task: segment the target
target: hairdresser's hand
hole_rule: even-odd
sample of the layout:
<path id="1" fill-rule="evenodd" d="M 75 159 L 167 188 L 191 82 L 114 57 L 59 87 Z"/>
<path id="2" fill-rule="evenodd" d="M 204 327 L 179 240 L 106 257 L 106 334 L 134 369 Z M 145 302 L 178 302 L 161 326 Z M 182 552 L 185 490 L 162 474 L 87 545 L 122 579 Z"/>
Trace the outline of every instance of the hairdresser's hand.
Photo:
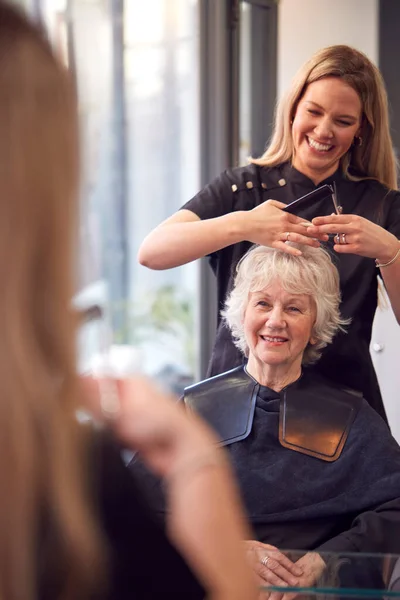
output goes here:
<path id="1" fill-rule="evenodd" d="M 243 218 L 245 219 L 246 239 L 253 243 L 272 247 L 293 255 L 300 255 L 301 251 L 284 242 L 288 241 L 311 246 L 316 247 L 320 246 L 320 241 L 326 241 L 329 237 L 324 233 L 309 233 L 309 227 L 311 223 L 302 218 L 283 211 L 285 204 L 274 200 L 268 200 L 251 210 L 243 213 Z"/>
<path id="2" fill-rule="evenodd" d="M 312 220 L 313 227 L 309 228 L 309 234 L 319 236 L 322 234 L 339 234 L 339 239 L 341 243 L 335 243 L 334 249 L 337 253 L 350 254 L 355 254 L 366 257 L 378 259 L 381 264 L 390 261 L 396 253 L 399 246 L 397 238 L 392 234 L 376 224 L 365 218 L 358 215 L 347 214 L 333 215 L 322 217 L 317 217 Z"/>

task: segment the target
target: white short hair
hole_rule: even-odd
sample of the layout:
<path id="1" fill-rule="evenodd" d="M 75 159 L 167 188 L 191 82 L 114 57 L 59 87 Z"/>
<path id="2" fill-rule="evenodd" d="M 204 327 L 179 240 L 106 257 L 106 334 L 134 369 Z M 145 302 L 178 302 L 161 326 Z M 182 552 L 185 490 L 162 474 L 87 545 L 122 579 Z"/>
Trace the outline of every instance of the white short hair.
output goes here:
<path id="1" fill-rule="evenodd" d="M 342 318 L 339 309 L 341 299 L 339 275 L 327 250 L 322 247 L 317 248 L 292 244 L 293 247 L 301 248 L 302 255 L 296 256 L 266 246 L 253 246 L 237 265 L 234 287 L 226 300 L 222 316 L 231 331 L 236 346 L 247 357 L 249 349 L 245 337 L 243 323 L 250 293 L 264 289 L 276 281 L 290 294 L 305 294 L 310 296 L 316 307 L 316 319 L 312 334 L 316 341 L 313 345 L 309 344 L 304 351 L 303 364 L 312 364 L 319 359 L 322 349 L 330 343 L 338 331 L 345 331 L 344 328 L 351 320 Z"/>

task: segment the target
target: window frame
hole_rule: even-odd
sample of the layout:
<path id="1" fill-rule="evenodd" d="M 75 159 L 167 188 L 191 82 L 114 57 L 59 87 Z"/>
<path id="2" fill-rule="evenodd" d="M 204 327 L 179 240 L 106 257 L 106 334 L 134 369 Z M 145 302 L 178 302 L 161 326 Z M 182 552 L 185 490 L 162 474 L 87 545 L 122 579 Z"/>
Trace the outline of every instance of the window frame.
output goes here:
<path id="1" fill-rule="evenodd" d="M 257 83 L 252 91 L 252 122 L 251 129 L 252 141 L 256 140 L 254 153 L 262 143 L 262 148 L 270 136 L 277 88 L 277 28 L 278 20 L 277 1 L 271 0 L 199 0 L 200 20 L 200 137 L 201 151 L 200 182 L 202 187 L 227 168 L 238 164 L 239 152 L 239 98 L 240 74 L 239 69 L 240 55 L 240 2 L 245 1 L 252 5 L 256 5 L 268 10 L 270 25 L 266 51 L 267 63 L 259 48 L 265 35 L 260 36 L 260 31 L 254 23 L 255 36 L 252 40 L 252 56 L 259 56 L 259 60 L 253 61 L 252 66 L 251 81 Z M 216 334 L 218 312 L 216 282 L 208 263 L 208 259 L 204 257 L 201 261 L 199 272 L 200 281 L 199 326 L 199 379 L 205 378 Z M 260 123 L 264 123 L 264 127 L 260 127 Z"/>

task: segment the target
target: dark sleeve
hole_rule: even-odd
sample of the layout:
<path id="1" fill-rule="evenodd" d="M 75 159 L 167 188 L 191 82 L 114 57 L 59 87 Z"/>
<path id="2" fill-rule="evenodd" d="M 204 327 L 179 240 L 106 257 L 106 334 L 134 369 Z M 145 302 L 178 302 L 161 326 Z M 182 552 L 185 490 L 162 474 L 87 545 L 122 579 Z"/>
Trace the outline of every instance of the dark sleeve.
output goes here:
<path id="1" fill-rule="evenodd" d="M 316 549 L 321 552 L 337 552 L 394 553 L 396 554 L 400 552 L 400 499 L 397 498 L 382 505 L 375 509 L 361 514 L 354 519 L 350 529 L 329 540 Z"/>
<path id="2" fill-rule="evenodd" d="M 189 201 L 180 208 L 190 210 L 202 220 L 219 217 L 229 213 L 235 210 L 234 205 L 234 194 L 232 190 L 232 182 L 226 171 L 216 178 Z"/>
<path id="3" fill-rule="evenodd" d="M 390 202 L 390 206 L 386 222 L 386 226 L 385 228 L 399 239 L 400 239 L 400 192 L 395 191 L 391 193 L 388 199 Z"/>
<path id="4" fill-rule="evenodd" d="M 171 598 L 200 599 L 205 597 L 204 591 L 183 559 L 172 545 L 147 508 L 139 490 L 122 461 L 118 446 L 109 437 L 101 436 L 96 446 L 96 461 L 101 520 L 106 538 L 109 544 L 109 553 L 111 566 L 110 581 L 110 593 L 108 600 L 127 600 L 132 598 L 143 600 L 158 598 Z"/>
<path id="5" fill-rule="evenodd" d="M 346 552 L 400 553 L 400 447 L 391 434 L 387 426 L 371 407 L 364 402 L 352 427 L 351 436 L 348 440 L 353 457 L 355 476 L 361 484 L 340 501 L 349 506 L 349 513 L 354 515 L 350 528 L 319 546 L 319 551 Z M 361 507 L 357 515 L 357 506 Z"/>

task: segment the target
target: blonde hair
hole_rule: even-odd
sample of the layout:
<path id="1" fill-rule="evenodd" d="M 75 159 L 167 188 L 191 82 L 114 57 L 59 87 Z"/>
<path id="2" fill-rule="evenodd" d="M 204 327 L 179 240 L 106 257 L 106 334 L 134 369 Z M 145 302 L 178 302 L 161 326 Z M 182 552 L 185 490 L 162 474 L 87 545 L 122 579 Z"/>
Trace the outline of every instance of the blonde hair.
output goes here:
<path id="1" fill-rule="evenodd" d="M 301 246 L 302 255 L 296 256 L 266 246 L 255 246 L 246 253 L 239 263 L 233 289 L 226 300 L 224 309 L 221 313 L 232 334 L 235 346 L 247 357 L 249 349 L 245 336 L 243 323 L 250 293 L 263 290 L 276 281 L 290 294 L 304 294 L 310 296 L 316 308 L 316 318 L 312 334 L 316 341 L 313 345 L 309 344 L 305 349 L 302 361 L 304 365 L 311 364 L 319 359 L 322 349 L 330 343 L 338 331 L 344 331 L 344 327 L 351 321 L 342 318 L 339 309 L 341 297 L 338 271 L 332 262 L 329 254 L 325 249 Z M 291 246 L 301 248 L 296 243 Z"/>
<path id="2" fill-rule="evenodd" d="M 40 596 L 38 588 L 44 566 L 54 584 L 53 597 L 67 599 L 85 598 L 85 592 L 93 587 L 101 559 L 101 542 L 84 478 L 89 476 L 83 465 L 86 446 L 75 415 L 79 394 L 76 372 L 75 339 L 76 320 L 69 307 L 74 290 L 74 239 L 76 227 L 79 167 L 77 111 L 74 87 L 70 76 L 55 58 L 43 34 L 24 17 L 20 11 L 0 0 L 0 277 L 2 284 L 0 299 L 0 474 L 2 485 L 0 500 L 0 598 L 10 600 L 32 600 Z"/>
<path id="3" fill-rule="evenodd" d="M 319 50 L 298 71 L 287 94 L 278 104 L 276 110 L 274 128 L 270 144 L 262 156 L 257 159 L 251 159 L 252 163 L 262 166 L 275 166 L 292 159 L 294 152 L 291 128 L 291 122 L 294 117 L 299 102 L 309 84 L 327 77 L 337 77 L 354 89 L 360 97 L 363 112 L 361 130 L 361 135 L 363 142 L 361 146 L 353 145 L 341 159 L 341 166 L 344 173 L 350 180 L 374 179 L 392 189 L 398 189 L 397 174 L 397 165 L 389 128 L 388 105 L 387 94 L 381 73 L 365 54 L 351 47 L 344 45 L 336 45 Z"/>

